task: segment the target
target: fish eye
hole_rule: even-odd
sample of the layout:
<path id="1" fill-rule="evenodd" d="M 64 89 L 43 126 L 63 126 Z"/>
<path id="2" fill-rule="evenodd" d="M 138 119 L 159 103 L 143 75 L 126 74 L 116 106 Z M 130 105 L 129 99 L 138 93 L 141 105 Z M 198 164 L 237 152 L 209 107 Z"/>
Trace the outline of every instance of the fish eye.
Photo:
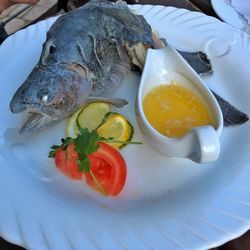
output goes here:
<path id="1" fill-rule="evenodd" d="M 49 90 L 47 88 L 43 88 L 39 90 L 37 94 L 37 98 L 41 100 L 42 102 L 46 103 L 48 101 L 49 97 Z"/>
<path id="2" fill-rule="evenodd" d="M 48 95 L 45 95 L 42 97 L 42 100 L 45 104 L 48 100 Z"/>
<path id="3" fill-rule="evenodd" d="M 52 54 L 54 54 L 56 51 L 56 47 L 53 45 L 51 45 L 49 49 L 49 53 Z"/>

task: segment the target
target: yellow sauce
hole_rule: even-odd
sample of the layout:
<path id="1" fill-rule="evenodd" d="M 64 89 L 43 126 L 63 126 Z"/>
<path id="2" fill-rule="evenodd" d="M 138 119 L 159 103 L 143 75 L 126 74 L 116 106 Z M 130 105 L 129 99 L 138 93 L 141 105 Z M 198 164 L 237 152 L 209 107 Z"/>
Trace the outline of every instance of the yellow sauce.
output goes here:
<path id="1" fill-rule="evenodd" d="M 211 119 L 208 111 L 206 107 L 202 101 L 197 95 L 187 88 L 177 84 L 174 81 L 173 83 L 159 86 L 150 91 L 145 97 L 143 101 L 143 107 L 146 117 L 151 125 L 160 133 L 169 137 L 181 137 L 193 128 L 199 126 L 211 124 Z"/>

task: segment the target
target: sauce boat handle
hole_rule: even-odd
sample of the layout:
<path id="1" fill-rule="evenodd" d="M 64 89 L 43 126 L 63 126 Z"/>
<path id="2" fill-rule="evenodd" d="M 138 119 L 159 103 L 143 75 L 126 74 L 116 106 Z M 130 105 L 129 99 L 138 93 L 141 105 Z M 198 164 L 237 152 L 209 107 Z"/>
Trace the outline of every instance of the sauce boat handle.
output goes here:
<path id="1" fill-rule="evenodd" d="M 194 129 L 188 134 L 189 140 L 193 140 L 197 142 L 195 143 L 191 143 L 191 145 L 195 145 L 194 146 L 187 157 L 194 161 L 198 163 L 204 163 L 213 161 L 217 159 L 219 155 L 220 151 L 220 145 L 219 138 L 215 130 L 212 126 L 202 126 Z"/>

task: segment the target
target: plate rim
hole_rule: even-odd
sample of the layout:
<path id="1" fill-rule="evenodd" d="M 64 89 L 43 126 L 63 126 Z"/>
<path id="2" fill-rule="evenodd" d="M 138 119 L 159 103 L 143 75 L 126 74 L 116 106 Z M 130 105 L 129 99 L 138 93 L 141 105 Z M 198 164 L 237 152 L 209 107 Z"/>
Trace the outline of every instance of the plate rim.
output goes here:
<path id="1" fill-rule="evenodd" d="M 225 243 L 227 241 L 231 239 L 235 238 L 239 236 L 245 232 L 249 229 L 249 217 L 248 220 L 248 226 L 247 224 L 244 228 L 243 226 L 240 231 L 239 230 L 237 234 L 236 231 L 232 238 L 221 239 L 221 243 L 220 241 L 219 244 Z M 20 239 L 22 238 L 20 234 L 19 240 L 21 241 L 19 241 L 16 239 L 14 241 L 12 240 L 9 241 L 12 242 L 15 244 L 16 244 L 20 245 L 24 247 L 26 247 L 22 241 Z M 0 230 L 1 236 L 7 240 L 9 239 L 8 236 L 3 233 L 5 231 Z M 160 6 L 166 8 L 168 8 L 169 7 L 158 5 L 146 5 L 152 7 Z M 216 242 L 214 246 L 213 244 L 209 247 L 213 246 L 211 247 L 217 246 Z M 40 21 L 42 22 L 48 22 L 48 20 L 47 20 Z M 54 20 L 57 18 L 53 17 L 49 20 L 55 19 Z M 179 8 L 172 7 L 171 8 L 177 9 Z M 38 24 L 35 24 L 31 26 L 34 26 Z M 187 10 L 186 10 L 184 11 L 191 12 Z M 12 37 L 11 39 L 14 37 L 12 36 L 10 37 Z M 203 15 L 205 14 L 200 13 Z M 137 6 L 142 6 L 140 5 L 139 5 Z M 21 242 L 23 243 L 21 244 L 20 243 Z M 145 4 L 144 6 L 146 6 Z M 20 32 L 22 32 L 21 30 Z M 0 159 L 1 161 L 1 157 Z"/>
<path id="2" fill-rule="evenodd" d="M 228 4 L 223 0 L 211 0 L 211 3 L 212 7 L 217 15 L 225 22 L 231 25 L 235 28 L 239 29 L 243 29 L 244 27 L 244 25 L 242 21 L 238 15 L 238 14 L 233 8 L 233 7 Z M 221 14 L 221 11 L 218 10 L 218 2 L 223 3 L 223 5 L 227 7 L 228 10 L 230 10 L 230 13 L 233 14 L 234 19 L 227 20 L 224 15 Z M 236 23 L 236 18 L 238 22 L 239 20 L 239 23 Z"/>

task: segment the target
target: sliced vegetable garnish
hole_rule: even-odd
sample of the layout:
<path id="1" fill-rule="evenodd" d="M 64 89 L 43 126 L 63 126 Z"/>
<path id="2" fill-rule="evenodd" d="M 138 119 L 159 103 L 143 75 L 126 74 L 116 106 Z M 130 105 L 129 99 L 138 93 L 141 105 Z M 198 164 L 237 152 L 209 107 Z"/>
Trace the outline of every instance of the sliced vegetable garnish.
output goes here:
<path id="1" fill-rule="evenodd" d="M 119 152 L 111 146 L 105 143 L 101 142 L 100 141 L 99 146 L 100 146 L 98 150 L 92 154 L 88 155 L 90 162 L 90 168 L 93 174 L 89 173 L 85 173 L 87 184 L 93 188 L 93 189 L 100 190 L 100 186 L 102 187 L 102 193 L 106 192 L 107 195 L 115 196 L 119 194 L 122 190 L 125 184 L 126 177 L 127 173 L 127 169 L 125 160 Z M 97 183 L 93 177 L 94 176 L 98 181 L 99 187 Z"/>
<path id="2" fill-rule="evenodd" d="M 111 104 L 104 102 L 97 102 L 91 103 L 78 109 L 69 119 L 67 124 L 66 133 L 67 137 L 76 138 L 79 132 L 79 128 L 86 128 L 90 131 L 96 130 L 99 136 L 106 139 L 106 142 L 115 148 L 119 149 L 127 145 L 132 138 L 134 130 L 133 127 L 125 117 L 120 114 L 114 112 L 110 112 Z"/>
<path id="3" fill-rule="evenodd" d="M 69 145 L 65 151 L 63 148 L 60 148 L 56 151 L 55 156 L 55 161 L 56 167 L 60 170 L 67 176 L 72 179 L 79 180 L 83 179 L 82 178 L 82 172 L 77 168 L 79 168 L 77 162 L 78 158 L 78 154 L 77 153 L 74 149 L 74 145 L 73 143 Z"/>
<path id="4" fill-rule="evenodd" d="M 51 146 L 52 149 L 49 154 L 49 157 L 55 158 L 56 167 L 69 178 L 78 180 L 85 176 L 87 184 L 92 188 L 100 192 L 105 195 L 115 196 L 119 194 L 125 185 L 126 175 L 126 162 L 120 153 L 111 146 L 103 142 L 104 141 L 112 142 L 112 139 L 103 139 L 97 134 L 96 130 L 89 132 L 88 129 L 83 129 L 79 128 L 79 133 L 76 138 L 70 138 L 62 139 L 62 144 L 58 146 L 57 145 Z M 126 142 L 133 144 L 141 144 L 138 142 Z M 119 141 L 114 141 L 117 143 L 122 143 Z"/>
<path id="5" fill-rule="evenodd" d="M 125 117 L 117 113 L 108 112 L 105 116 L 101 125 L 97 128 L 97 132 L 100 137 L 107 138 L 105 139 L 111 138 L 115 140 L 121 141 L 123 143 L 118 143 L 110 142 L 109 144 L 115 148 L 120 148 L 126 145 L 127 144 L 125 143 L 130 141 L 133 135 L 133 128 L 131 124 L 129 123 Z"/>
<path id="6" fill-rule="evenodd" d="M 90 131 L 95 130 L 101 123 L 106 113 L 110 112 L 110 104 L 103 102 L 94 102 L 96 103 L 91 103 L 84 107 L 78 115 L 77 118 L 77 125 L 82 128 L 86 128 Z"/>
<path id="7" fill-rule="evenodd" d="M 67 137 L 76 138 L 78 133 L 79 133 L 79 131 L 76 120 L 77 120 L 77 118 L 80 112 L 82 111 L 83 107 L 80 107 L 79 109 L 72 114 L 69 118 L 67 122 L 66 129 L 66 135 Z"/>

